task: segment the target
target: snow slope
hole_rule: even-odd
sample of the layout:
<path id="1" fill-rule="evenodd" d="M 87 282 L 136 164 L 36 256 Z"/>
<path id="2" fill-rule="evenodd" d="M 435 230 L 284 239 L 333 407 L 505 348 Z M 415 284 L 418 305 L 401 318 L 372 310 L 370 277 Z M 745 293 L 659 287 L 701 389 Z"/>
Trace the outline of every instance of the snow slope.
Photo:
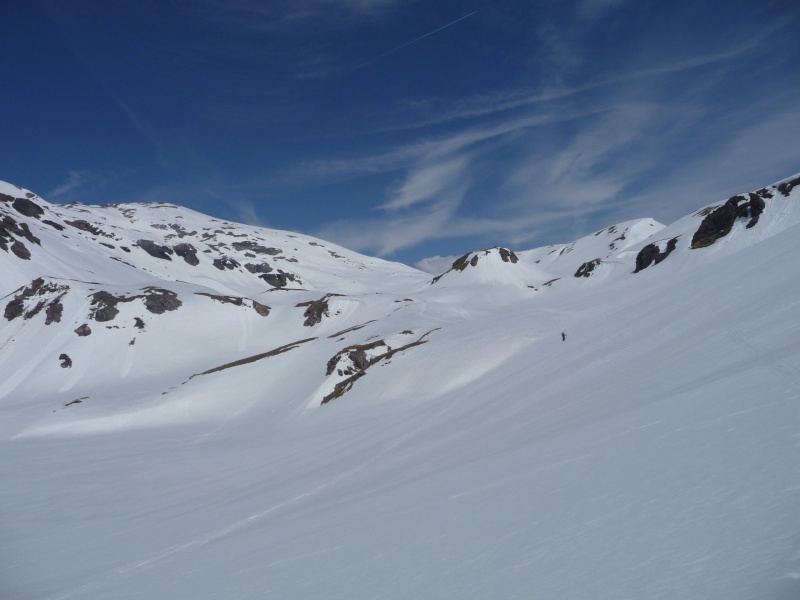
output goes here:
<path id="1" fill-rule="evenodd" d="M 567 245 L 513 253 L 501 248 L 473 253 L 438 279 L 302 236 L 229 224 L 230 230 L 297 260 L 284 268 L 304 283 L 277 288 L 244 269 L 215 269 L 216 249 L 196 266 L 155 258 L 131 245 L 156 224 L 172 225 L 183 215 L 186 231 L 204 231 L 209 219 L 175 207 L 137 207 L 132 230 L 117 216 L 129 207 L 57 207 L 32 198 L 59 225 L 81 210 L 130 249 L 124 266 L 97 240 L 66 228 L 47 238 L 41 220 L 7 211 L 42 242 L 29 244 L 31 259 L 0 252 L 3 273 L 17 273 L 2 307 L 37 277 L 71 288 L 24 297 L 22 315 L 0 324 L 0 597 L 26 599 L 191 598 L 600 598 L 792 599 L 800 596 L 800 234 L 800 188 L 775 185 L 763 199 L 736 213 L 728 233 L 704 247 L 690 248 L 712 210 L 702 210 L 666 227 L 649 220 L 627 222 Z M 90 295 L 102 290 L 127 298 L 112 321 L 93 319 Z M 170 290 L 182 303 L 178 308 L 151 313 L 147 286 Z M 47 309 L 61 293 L 61 321 L 45 324 Z M 51 304 L 25 319 L 41 297 Z M 158 245 L 173 245 L 182 238 L 154 237 Z M 55 244 L 68 234 L 73 253 Z M 82 323 L 93 329 L 87 337 L 73 332 Z M 60 352 L 71 357 L 72 367 L 59 366 Z M 239 305 L 199 293 L 242 299 Z M 245 263 L 227 242 L 227 255 Z M 253 300 L 271 309 L 264 317 Z"/>

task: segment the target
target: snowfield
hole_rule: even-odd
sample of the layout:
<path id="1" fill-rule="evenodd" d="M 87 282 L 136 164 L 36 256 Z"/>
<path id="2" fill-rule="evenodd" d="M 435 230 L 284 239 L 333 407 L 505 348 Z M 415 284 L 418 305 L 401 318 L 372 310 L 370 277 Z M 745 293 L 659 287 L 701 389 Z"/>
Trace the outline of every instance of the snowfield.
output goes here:
<path id="1" fill-rule="evenodd" d="M 0 445 L 0 597 L 17 600 L 463 598 L 782 600 L 800 598 L 800 181 L 797 176 L 733 202 L 728 222 L 722 201 L 666 227 L 649 219 L 622 223 L 568 244 L 517 252 L 496 248 L 467 254 L 438 278 L 305 236 L 221 222 L 172 205 L 56 206 L 10 184 L 0 184 L 4 252 L 0 252 Z M 703 247 L 702 232 L 729 230 Z"/>

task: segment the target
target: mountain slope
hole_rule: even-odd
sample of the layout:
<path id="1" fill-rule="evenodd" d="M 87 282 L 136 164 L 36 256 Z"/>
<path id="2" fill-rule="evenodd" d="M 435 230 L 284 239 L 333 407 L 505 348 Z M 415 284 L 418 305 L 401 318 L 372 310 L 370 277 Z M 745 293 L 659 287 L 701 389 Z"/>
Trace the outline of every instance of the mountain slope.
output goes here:
<path id="1" fill-rule="evenodd" d="M 282 250 L 306 289 L 278 289 L 250 272 L 206 266 L 206 279 L 167 275 L 155 258 L 131 244 L 145 231 L 112 230 L 130 249 L 131 267 L 113 260 L 92 239 L 46 236 L 40 220 L 0 207 L 42 241 L 41 246 L 11 233 L 30 250 L 31 260 L 0 252 L 3 269 L 20 269 L 23 288 L 42 276 L 42 285 L 21 300 L 22 314 L 2 321 L 0 416 L 3 534 L 8 569 L 0 590 L 13 598 L 197 597 L 292 598 L 321 593 L 326 598 L 378 597 L 711 598 L 793 598 L 800 594 L 797 443 L 800 390 L 799 190 L 796 177 L 756 193 L 764 207 L 750 197 L 709 207 L 666 227 L 647 220 L 622 223 L 567 245 L 517 252 L 497 248 L 468 254 L 438 280 L 403 267 L 366 259 L 324 243 L 350 262 L 320 252 L 326 267 L 306 267 L 306 252 L 321 250 L 310 237 L 291 257 L 271 231 L 229 225 Z M 79 283 L 35 268 L 38 253 L 59 259 L 62 239 L 92 258 L 70 264 L 69 276 L 97 283 Z M 99 321 L 90 296 L 101 291 L 131 300 L 117 302 L 115 318 Z M 63 216 L 35 197 L 53 223 Z M 3 310 L 22 293 L 9 288 Z M 68 355 L 73 366 L 61 367 L 60 353 Z M 189 231 L 207 227 L 198 216 Z M 696 243 L 728 230 L 709 245 Z M 181 239 L 154 237 L 161 246 Z M 90 336 L 73 331 L 85 324 Z"/>

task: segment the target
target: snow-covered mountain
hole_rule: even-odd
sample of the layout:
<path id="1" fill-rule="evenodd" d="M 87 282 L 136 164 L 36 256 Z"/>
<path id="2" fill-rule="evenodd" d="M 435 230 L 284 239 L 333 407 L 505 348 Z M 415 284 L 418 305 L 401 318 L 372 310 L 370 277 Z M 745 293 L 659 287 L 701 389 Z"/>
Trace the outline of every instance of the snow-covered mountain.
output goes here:
<path id="1" fill-rule="evenodd" d="M 22 188 L 0 182 L 0 435 L 4 486 L 0 492 L 0 598 L 301 598 L 445 598 L 800 598 L 800 410 L 800 175 L 776 184 L 709 205 L 667 226 L 646 218 L 613 225 L 571 243 L 523 251 L 498 247 L 467 253 L 439 276 L 365 256 L 309 236 L 225 222 L 173 205 L 55 205 Z"/>

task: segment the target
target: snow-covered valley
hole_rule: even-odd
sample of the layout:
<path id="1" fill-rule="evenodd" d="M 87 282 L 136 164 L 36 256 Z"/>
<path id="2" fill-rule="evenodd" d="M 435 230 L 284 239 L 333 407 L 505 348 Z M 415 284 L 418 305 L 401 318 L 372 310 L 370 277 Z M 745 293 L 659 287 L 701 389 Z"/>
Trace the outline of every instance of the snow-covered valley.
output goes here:
<path id="1" fill-rule="evenodd" d="M 794 599 L 800 595 L 800 182 L 798 177 L 714 204 L 667 226 L 645 219 L 617 224 L 569 244 L 522 251 L 494 248 L 466 254 L 437 278 L 306 236 L 224 222 L 171 205 L 57 206 L 7 183 L 0 186 L 0 299 L 0 477 L 0 597 L 9 599 L 296 598 Z"/>

